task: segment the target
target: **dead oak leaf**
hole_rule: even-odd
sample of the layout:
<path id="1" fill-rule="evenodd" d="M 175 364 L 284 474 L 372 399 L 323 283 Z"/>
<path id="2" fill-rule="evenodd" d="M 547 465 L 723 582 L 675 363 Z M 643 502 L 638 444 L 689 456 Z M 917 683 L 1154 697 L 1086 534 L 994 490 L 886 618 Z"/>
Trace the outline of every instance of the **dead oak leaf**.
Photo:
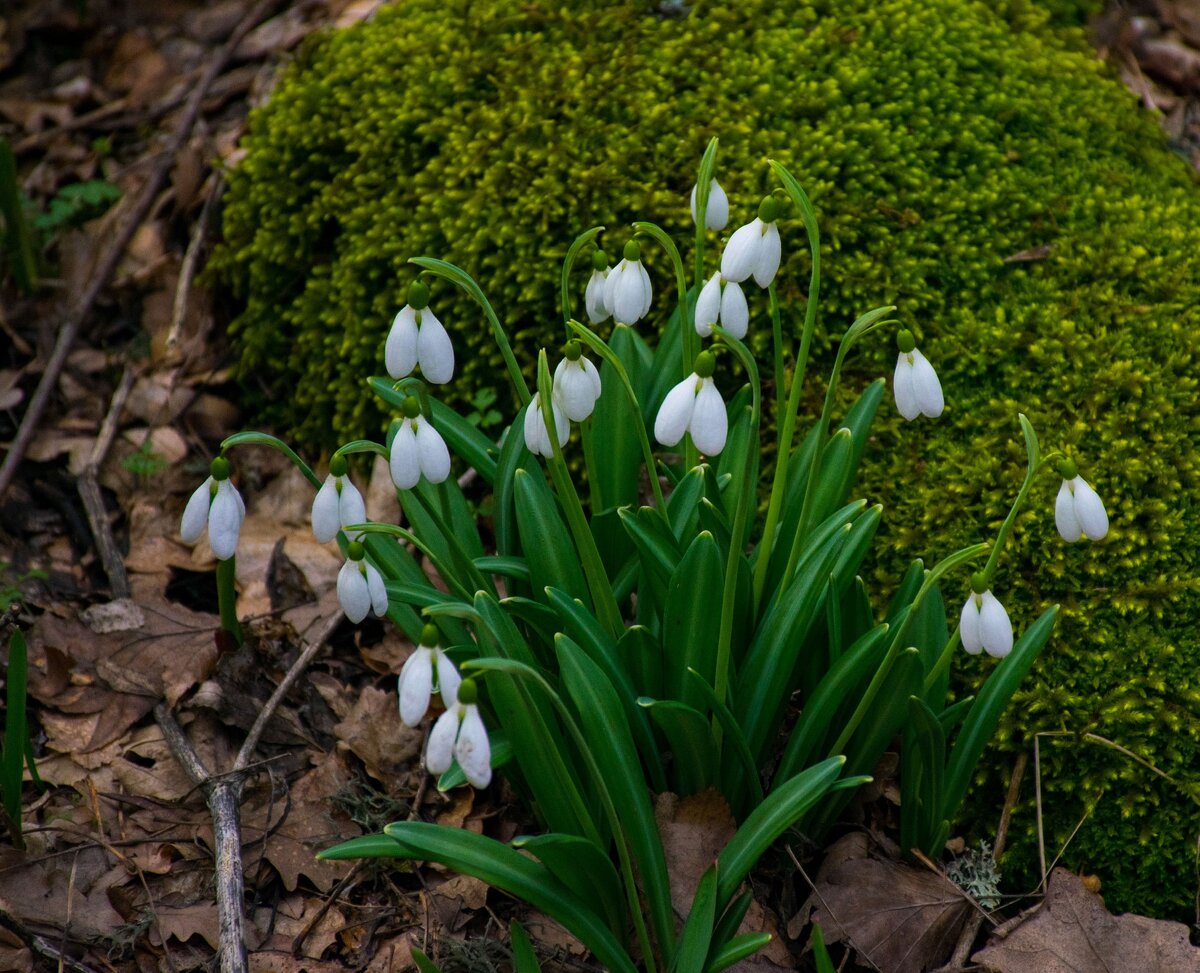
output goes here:
<path id="1" fill-rule="evenodd" d="M 423 742 L 422 730 L 406 727 L 400 720 L 395 696 L 377 688 L 368 686 L 362 691 L 349 714 L 333 728 L 341 749 L 349 750 L 362 761 L 368 773 L 377 780 L 386 784 L 403 776 L 406 770 L 412 769 L 414 759 L 419 755 Z"/>
<path id="2" fill-rule="evenodd" d="M 1200 949 L 1191 945 L 1187 925 L 1129 914 L 1114 916 L 1108 912 L 1100 895 L 1087 890 L 1081 878 L 1060 867 L 1051 874 L 1046 897 L 1037 911 L 1002 939 L 995 935 L 971 960 L 989 973 L 1110 973 L 1135 970 L 1141 973 L 1180 973 L 1200 971 Z"/>
<path id="3" fill-rule="evenodd" d="M 827 942 L 847 941 L 858 953 L 863 963 L 893 973 L 920 973 L 943 964 L 952 951 L 963 923 L 972 910 L 962 892 L 941 875 L 907 866 L 895 860 L 868 857 L 863 834 L 850 834 L 835 844 L 816 878 L 814 893 L 800 912 L 821 925 Z"/>

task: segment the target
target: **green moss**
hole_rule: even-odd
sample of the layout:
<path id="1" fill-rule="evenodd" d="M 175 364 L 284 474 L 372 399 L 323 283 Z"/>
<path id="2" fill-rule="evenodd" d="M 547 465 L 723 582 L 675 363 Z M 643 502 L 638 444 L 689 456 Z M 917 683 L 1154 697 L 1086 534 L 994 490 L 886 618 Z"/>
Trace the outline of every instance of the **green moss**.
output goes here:
<path id="1" fill-rule="evenodd" d="M 1198 489 L 1196 253 L 1200 251 L 1200 201 L 1185 165 L 1166 148 L 1156 124 L 1072 35 L 1060 41 L 1029 0 L 850 0 L 697 2 L 689 17 L 663 15 L 640 4 L 414 0 L 383 11 L 373 23 L 311 43 L 251 125 L 246 158 L 232 175 L 219 270 L 245 305 L 235 325 L 244 379 L 267 420 L 314 446 L 378 429 L 382 419 L 359 379 L 382 370 L 383 338 L 412 278 L 409 255 L 445 256 L 477 277 L 514 335 L 522 362 L 560 338 L 557 265 L 575 233 L 603 222 L 607 251 L 619 253 L 632 218 L 656 219 L 680 241 L 690 236 L 686 200 L 705 141 L 720 135 L 719 177 L 744 221 L 769 183 L 763 159 L 776 156 L 805 182 L 823 222 L 825 282 L 819 352 L 858 310 L 893 301 L 942 375 L 950 408 L 939 423 L 881 423 L 864 487 L 889 505 L 884 538 L 892 550 L 934 558 L 996 529 L 1019 483 L 1024 456 L 1015 412 L 1027 411 L 1048 447 L 1067 446 L 1112 513 L 1112 533 L 1103 545 L 1063 546 L 1051 524 L 1055 483 L 1041 482 L 994 585 L 1019 628 L 1048 602 L 1064 603 L 1064 621 L 1007 717 L 985 779 L 978 827 L 993 828 L 1004 768 L 1038 729 L 1095 733 L 1117 742 L 1182 781 L 1194 780 L 1200 734 L 1195 523 Z M 1101 875 L 1110 906 L 1192 918 L 1197 804 L 1133 761 L 1091 742 L 1042 748 L 1048 852 L 1062 846 L 1085 808 L 1100 800 L 1063 859 Z M 478 309 L 437 283 L 430 303 L 454 335 L 462 370 L 448 394 L 464 400 L 486 385 L 510 395 Z M 784 223 L 786 325 L 798 324 L 806 278 L 800 226 Z M 1036 863 L 1033 811 L 1024 805 L 1014 821 L 1009 869 Z M 853 381 L 892 369 L 891 342 L 855 356 Z M 649 252 L 657 310 L 665 317 L 674 291 L 661 255 Z M 989 665 L 963 657 L 960 667 L 970 681 Z M 575 300 L 580 309 L 587 268 L 580 268 Z"/>

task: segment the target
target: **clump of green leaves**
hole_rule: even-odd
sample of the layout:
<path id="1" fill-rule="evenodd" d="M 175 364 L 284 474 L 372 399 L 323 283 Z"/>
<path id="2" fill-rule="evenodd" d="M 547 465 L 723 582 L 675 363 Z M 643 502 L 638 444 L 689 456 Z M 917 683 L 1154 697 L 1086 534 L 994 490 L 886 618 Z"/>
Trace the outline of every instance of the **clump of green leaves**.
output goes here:
<path id="1" fill-rule="evenodd" d="M 44 212 L 37 215 L 33 221 L 36 228 L 43 233 L 48 234 L 72 227 L 102 215 L 121 195 L 120 188 L 105 180 L 89 180 L 64 186 L 50 199 Z"/>

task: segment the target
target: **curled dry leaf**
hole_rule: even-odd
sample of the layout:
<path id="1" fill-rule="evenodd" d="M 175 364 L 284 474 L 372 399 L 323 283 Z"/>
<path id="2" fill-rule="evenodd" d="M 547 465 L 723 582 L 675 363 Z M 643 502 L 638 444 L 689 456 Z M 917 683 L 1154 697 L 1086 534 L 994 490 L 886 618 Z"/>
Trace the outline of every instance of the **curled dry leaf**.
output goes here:
<path id="1" fill-rule="evenodd" d="M 1137 971 L 1141 973 L 1179 973 L 1200 971 L 1200 949 L 1190 944 L 1188 927 L 1181 923 L 1152 919 L 1135 915 L 1112 916 L 1099 895 L 1087 889 L 1082 879 L 1060 867 L 1051 874 L 1046 897 L 1037 911 L 1002 938 L 995 936 L 971 960 L 989 973 L 1112 973 L 1116 971 Z"/>

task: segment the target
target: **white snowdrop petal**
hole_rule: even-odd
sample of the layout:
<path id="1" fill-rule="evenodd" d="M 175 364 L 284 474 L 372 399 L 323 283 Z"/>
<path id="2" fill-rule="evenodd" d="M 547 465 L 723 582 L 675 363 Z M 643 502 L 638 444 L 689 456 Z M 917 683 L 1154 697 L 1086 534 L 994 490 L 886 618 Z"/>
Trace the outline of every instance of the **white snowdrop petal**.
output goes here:
<path id="1" fill-rule="evenodd" d="M 697 211 L 697 202 L 698 184 L 694 184 L 691 190 L 689 202 L 691 217 L 694 225 L 697 221 L 698 216 Z M 710 200 L 711 198 L 711 188 L 710 190 Z"/>
<path id="2" fill-rule="evenodd" d="M 556 401 L 567 419 L 580 423 L 591 414 L 595 401 L 594 388 L 591 380 L 579 366 L 564 359 L 565 367 L 556 372 L 553 388 Z"/>
<path id="3" fill-rule="evenodd" d="M 977 655 L 981 653 L 983 646 L 980 630 L 979 610 L 975 601 L 975 594 L 971 593 L 964 604 L 960 618 L 960 639 L 964 649 L 971 655 Z"/>
<path id="4" fill-rule="evenodd" d="M 443 704 L 447 709 L 451 708 L 457 701 L 458 688 L 462 681 L 461 677 L 453 663 L 440 649 L 434 652 L 438 677 L 438 685 Z"/>
<path id="5" fill-rule="evenodd" d="M 706 215 L 706 225 L 708 229 L 719 231 L 724 229 L 728 223 L 729 215 L 729 201 L 726 193 L 715 178 L 711 183 Z M 696 217 L 693 213 L 693 223 Z"/>
<path id="6" fill-rule="evenodd" d="M 743 289 L 739 283 L 731 281 L 725 285 L 721 296 L 720 317 L 721 326 L 733 337 L 739 339 L 745 338 L 748 328 L 748 320 L 749 314 L 747 301 Z"/>
<path id="7" fill-rule="evenodd" d="M 421 473 L 419 448 L 410 421 L 406 419 L 402 423 L 391 445 L 389 463 L 392 479 L 397 489 L 412 489 L 419 481 Z"/>
<path id="8" fill-rule="evenodd" d="M 1056 527 L 1061 537 L 1069 543 L 1077 542 L 1083 536 L 1083 530 L 1076 515 L 1075 503 L 1069 482 L 1064 479 L 1056 496 L 1055 509 L 1055 519 Z"/>
<path id="9" fill-rule="evenodd" d="M 593 325 L 601 323 L 610 316 L 610 311 L 606 303 L 607 272 L 594 269 L 585 290 L 585 305 L 589 320 Z"/>
<path id="10" fill-rule="evenodd" d="M 552 395 L 551 406 L 560 449 L 565 446 L 569 438 L 570 430 L 570 422 L 559 404 Z M 547 445 L 549 445 L 549 435 L 547 431 Z M 550 456 L 554 452 L 550 450 Z"/>
<path id="11" fill-rule="evenodd" d="M 335 538 L 340 527 L 339 516 L 339 498 L 336 487 L 336 478 L 329 474 L 314 498 L 311 515 L 313 534 L 319 543 L 327 543 Z"/>
<path id="12" fill-rule="evenodd" d="M 765 224 L 765 229 L 760 240 L 753 274 L 756 282 L 761 288 L 767 288 L 771 283 L 778 270 L 781 258 L 781 243 L 777 223 Z"/>
<path id="13" fill-rule="evenodd" d="M 429 482 L 436 484 L 445 481 L 450 474 L 451 460 L 448 448 L 442 435 L 421 415 L 416 421 L 415 437 L 417 446 L 420 470 Z"/>
<path id="14" fill-rule="evenodd" d="M 743 282 L 751 275 L 757 265 L 758 261 L 762 222 L 757 219 L 738 228 L 733 234 L 724 249 L 721 261 L 721 274 L 726 281 Z"/>
<path id="15" fill-rule="evenodd" d="M 420 646 L 406 661 L 401 671 L 398 682 L 399 709 L 402 722 L 407 726 L 416 727 L 424 717 L 428 709 L 432 693 L 432 658 L 433 652 L 429 647 Z"/>
<path id="16" fill-rule="evenodd" d="M 453 376 L 455 359 L 451 340 L 445 328 L 432 312 L 427 307 L 421 311 L 421 321 L 418 329 L 417 346 L 417 355 L 423 377 L 432 384 L 444 384 L 450 381 Z"/>
<path id="17" fill-rule="evenodd" d="M 347 477 L 343 477 L 341 492 L 338 497 L 338 512 L 339 526 L 344 527 L 349 525 L 365 523 L 367 519 L 364 500 L 360 492 Z"/>
<path id="18" fill-rule="evenodd" d="M 915 348 L 912 353 L 913 360 L 912 375 L 915 398 L 921 413 L 930 418 L 938 418 L 944 409 L 944 399 L 940 383 L 932 364 Z"/>
<path id="19" fill-rule="evenodd" d="M 581 358 L 584 372 L 593 386 L 593 400 L 598 400 L 602 392 L 602 385 L 599 371 L 587 358 Z"/>
<path id="20" fill-rule="evenodd" d="M 543 455 L 543 445 L 546 441 L 545 429 L 540 413 L 539 403 L 540 393 L 535 393 L 526 411 L 523 426 L 525 443 L 527 449 L 537 455 Z"/>
<path id="21" fill-rule="evenodd" d="M 1108 532 L 1109 522 L 1107 512 L 1101 499 L 1094 489 L 1078 475 L 1072 483 L 1074 490 L 1074 511 L 1083 534 L 1091 541 L 1101 540 Z"/>
<path id="22" fill-rule="evenodd" d="M 981 641 L 988 654 L 997 658 L 1003 658 L 1009 654 L 1013 645 L 1013 631 L 1007 612 L 1000 603 L 989 590 L 983 594 L 983 599 L 979 614 L 979 625 Z"/>
<path id="23" fill-rule="evenodd" d="M 230 482 L 230 490 L 238 511 L 238 516 L 239 530 L 241 524 L 244 520 L 246 515 L 246 509 L 244 501 L 236 487 Z"/>
<path id="24" fill-rule="evenodd" d="M 709 337 L 712 333 L 712 327 L 721 316 L 722 308 L 722 296 L 720 274 L 717 272 L 712 275 L 699 294 L 695 308 L 695 328 L 700 337 Z"/>
<path id="25" fill-rule="evenodd" d="M 208 524 L 210 504 L 212 500 L 211 491 L 212 484 L 216 481 L 210 476 L 192 493 L 182 515 L 180 532 L 184 543 L 194 543 L 202 536 Z"/>
<path id="26" fill-rule="evenodd" d="M 893 378 L 893 390 L 897 409 L 904 418 L 910 421 L 920 415 L 920 408 L 914 386 L 914 377 L 912 364 L 908 360 L 909 354 L 900 352 Z"/>
<path id="27" fill-rule="evenodd" d="M 643 284 L 638 269 L 639 264 L 624 260 L 610 274 L 611 288 L 609 292 L 610 306 L 614 320 L 618 323 L 630 325 L 635 323 L 641 316 L 644 303 L 644 295 Z"/>
<path id="28" fill-rule="evenodd" d="M 418 358 L 418 333 L 415 321 L 415 311 L 411 306 L 405 305 L 396 316 L 389 331 L 385 345 L 385 365 L 390 376 L 394 379 L 403 378 L 410 374 L 416 366 Z"/>
<path id="29" fill-rule="evenodd" d="M 654 429 L 655 439 L 664 446 L 674 446 L 680 441 L 690 425 L 695 405 L 697 377 L 694 373 L 672 388 L 664 399 L 656 417 Z"/>
<path id="30" fill-rule="evenodd" d="M 639 260 L 636 264 L 641 285 L 643 300 L 641 310 L 638 316 L 639 319 L 644 316 L 649 312 L 652 302 L 652 283 L 647 271 L 642 263 Z"/>
<path id="31" fill-rule="evenodd" d="M 444 712 L 435 723 L 428 740 L 425 763 L 430 773 L 439 775 L 449 769 L 452 761 L 454 745 L 459 731 L 459 715 L 460 705 L 456 704 Z"/>
<path id="32" fill-rule="evenodd" d="M 225 560 L 234 556 L 243 517 L 240 511 L 235 489 L 228 479 L 219 482 L 217 493 L 213 500 L 209 510 L 208 525 L 210 546 L 218 559 Z"/>
<path id="33" fill-rule="evenodd" d="M 696 395 L 689 430 L 697 449 L 706 456 L 715 456 L 722 451 L 726 442 L 728 427 L 728 418 L 724 403 L 712 379 L 704 379 L 701 389 Z"/>
<path id="34" fill-rule="evenodd" d="M 386 615 L 389 605 L 388 596 L 382 575 L 373 565 L 367 564 L 366 580 L 370 599 L 372 612 L 378 617 Z"/>
<path id="35" fill-rule="evenodd" d="M 454 754 L 468 781 L 476 788 L 486 787 L 490 782 L 492 774 L 490 744 L 485 726 L 476 705 L 468 705 L 460 727 L 457 741 L 454 748 Z"/>
<path id="36" fill-rule="evenodd" d="M 367 581 L 359 566 L 359 562 L 347 560 L 339 572 L 337 583 L 337 591 L 338 599 L 343 611 L 351 622 L 357 624 L 367 617 L 372 606 Z"/>

